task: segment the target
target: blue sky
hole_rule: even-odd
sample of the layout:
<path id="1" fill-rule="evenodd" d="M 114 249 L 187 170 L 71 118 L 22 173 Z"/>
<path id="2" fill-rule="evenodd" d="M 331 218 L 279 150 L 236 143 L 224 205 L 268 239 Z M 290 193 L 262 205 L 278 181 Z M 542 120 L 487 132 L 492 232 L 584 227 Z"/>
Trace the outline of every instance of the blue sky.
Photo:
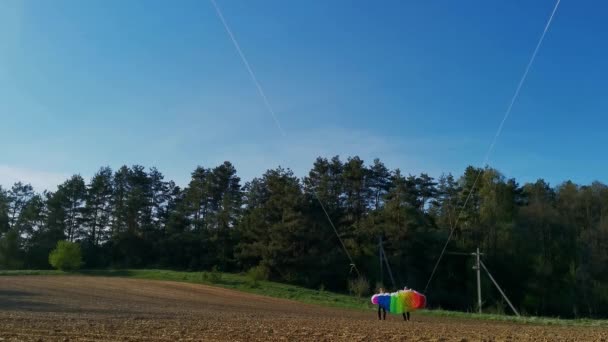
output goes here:
<path id="1" fill-rule="evenodd" d="M 405 173 L 460 174 L 466 166 L 480 164 L 553 7 L 555 1 L 285 1 L 275 0 L 253 1 L 221 0 L 217 1 L 265 91 L 287 135 L 281 136 L 209 1 L 146 0 L 30 1 L 4 0 L 0 4 L 0 184 L 7 186 L 17 178 L 49 190 L 74 172 L 89 178 L 101 165 L 139 164 L 158 167 L 167 177 L 183 185 L 196 165 L 212 167 L 226 160 L 232 161 L 245 181 L 279 165 L 292 168 L 299 175 L 305 175 L 316 156 L 357 155 L 370 162 L 377 156 L 391 168 L 401 168 Z M 606 142 L 608 74 L 605 13 L 608 6 L 600 1 L 563 1 L 489 162 L 508 176 L 526 182 L 542 177 L 555 184 L 570 178 L 576 182 L 607 181 L 608 160 L 602 154 Z"/>

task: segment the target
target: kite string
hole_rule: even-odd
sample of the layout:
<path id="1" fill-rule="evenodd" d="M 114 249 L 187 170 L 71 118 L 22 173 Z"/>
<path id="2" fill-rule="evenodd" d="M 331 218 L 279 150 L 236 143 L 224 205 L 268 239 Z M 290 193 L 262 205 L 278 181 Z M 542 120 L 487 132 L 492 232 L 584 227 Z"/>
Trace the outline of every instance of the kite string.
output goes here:
<path id="1" fill-rule="evenodd" d="M 477 184 L 480 177 L 488 163 L 491 154 L 507 120 L 511 112 L 515 102 L 526 79 L 530 69 L 543 42 L 545 36 L 548 31 L 561 0 L 557 0 L 557 1 L 552 11 L 528 63 L 508 106 L 499 125 L 496 133 L 489 147 L 482 165 L 467 196 L 463 204 L 450 229 L 450 233 L 446 242 L 444 245 L 439 257 L 436 262 L 423 292 L 425 294 L 434 275 L 440 262 L 453 235 L 454 231 L 463 212 L 470 199 L 474 189 Z"/>
<path id="2" fill-rule="evenodd" d="M 217 14 L 241 59 L 246 68 L 264 103 L 267 110 L 273 118 L 275 123 L 281 134 L 284 138 L 288 137 L 285 131 L 282 127 L 265 93 L 252 68 L 236 39 L 215 0 L 210 0 L 215 9 Z M 323 203 L 314 188 L 312 184 L 308 181 L 310 189 L 320 205 L 328 221 L 339 241 L 350 262 L 351 270 L 354 269 L 359 277 L 361 274 L 358 269 L 344 242 L 340 236 L 338 231 Z"/>

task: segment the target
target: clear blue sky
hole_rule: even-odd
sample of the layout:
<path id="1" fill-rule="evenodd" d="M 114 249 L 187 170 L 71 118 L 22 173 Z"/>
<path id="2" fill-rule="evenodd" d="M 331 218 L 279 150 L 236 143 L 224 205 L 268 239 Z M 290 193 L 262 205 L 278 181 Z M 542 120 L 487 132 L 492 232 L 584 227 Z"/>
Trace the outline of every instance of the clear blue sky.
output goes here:
<path id="1" fill-rule="evenodd" d="M 139 164 L 156 167 L 183 186 L 196 165 L 211 167 L 230 159 L 245 181 L 281 164 L 304 176 L 316 156 L 359 155 L 368 162 L 377 156 L 391 168 L 400 168 L 406 173 L 428 172 L 437 177 L 442 171 L 460 174 L 468 164 L 480 164 L 554 4 L 554 0 L 532 1 L 289 1 L 275 0 L 253 1 L 217 0 L 265 90 L 287 135 L 283 138 L 266 109 L 209 1 L 119 0 L 24 1 L 6 0 L 0 1 L 0 184 L 6 185 L 19 178 L 40 188 L 51 188 L 74 172 L 89 178 L 101 165 Z M 605 155 L 608 104 L 607 22 L 605 16 L 608 4 L 597 1 L 563 1 L 491 158 L 490 164 L 521 183 L 543 177 L 554 185 L 568 178 L 578 182 L 607 181 L 608 160 Z"/>

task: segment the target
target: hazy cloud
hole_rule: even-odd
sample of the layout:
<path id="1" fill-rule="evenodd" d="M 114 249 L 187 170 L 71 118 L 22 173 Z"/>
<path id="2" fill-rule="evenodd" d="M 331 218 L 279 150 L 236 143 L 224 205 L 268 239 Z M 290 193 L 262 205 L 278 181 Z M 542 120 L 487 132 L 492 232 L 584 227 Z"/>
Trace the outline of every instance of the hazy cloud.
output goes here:
<path id="1" fill-rule="evenodd" d="M 42 170 L 36 170 L 6 165 L 0 165 L 0 183 L 5 189 L 11 187 L 16 182 L 20 181 L 27 184 L 28 183 L 32 185 L 36 191 L 41 192 L 45 190 L 54 191 L 56 187 L 67 179 L 68 175 L 60 173 L 51 172 Z"/>
<path id="2" fill-rule="evenodd" d="M 450 157 L 454 149 L 466 150 L 473 142 L 469 140 L 463 140 L 458 142 L 439 139 L 427 139 L 400 137 L 390 137 L 375 135 L 369 132 L 348 130 L 339 128 L 323 128 L 290 134 L 285 138 L 279 138 L 262 143 L 258 142 L 243 143 L 222 148 L 210 159 L 214 165 L 226 160 L 233 162 L 243 180 L 247 180 L 260 175 L 266 170 L 280 166 L 291 169 L 299 176 L 305 176 L 310 169 L 315 159 L 319 156 L 329 158 L 338 154 L 345 161 L 347 157 L 358 156 L 369 165 L 377 157 L 391 169 L 400 168 L 405 173 L 415 173 L 426 172 L 436 177 L 443 172 L 459 171 L 462 166 Z M 436 162 L 437 158 L 441 160 L 440 164 Z"/>

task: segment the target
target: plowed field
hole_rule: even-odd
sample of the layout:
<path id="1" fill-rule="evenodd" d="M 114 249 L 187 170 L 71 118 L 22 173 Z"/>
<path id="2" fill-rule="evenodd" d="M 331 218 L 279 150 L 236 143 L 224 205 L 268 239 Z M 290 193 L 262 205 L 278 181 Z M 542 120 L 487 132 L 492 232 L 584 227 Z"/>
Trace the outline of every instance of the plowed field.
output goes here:
<path id="1" fill-rule="evenodd" d="M 327 308 L 207 286 L 183 283 L 116 278 L 73 276 L 2 276 L 0 280 L 0 341 L 167 341 L 184 340 L 207 341 L 369 341 L 373 340 L 384 341 L 597 341 L 608 340 L 608 331 L 601 328 L 522 325 L 507 323 L 421 316 L 414 313 L 410 322 L 404 322 L 400 316 L 389 316 L 386 321 L 379 322 L 374 311 L 366 312 Z"/>

